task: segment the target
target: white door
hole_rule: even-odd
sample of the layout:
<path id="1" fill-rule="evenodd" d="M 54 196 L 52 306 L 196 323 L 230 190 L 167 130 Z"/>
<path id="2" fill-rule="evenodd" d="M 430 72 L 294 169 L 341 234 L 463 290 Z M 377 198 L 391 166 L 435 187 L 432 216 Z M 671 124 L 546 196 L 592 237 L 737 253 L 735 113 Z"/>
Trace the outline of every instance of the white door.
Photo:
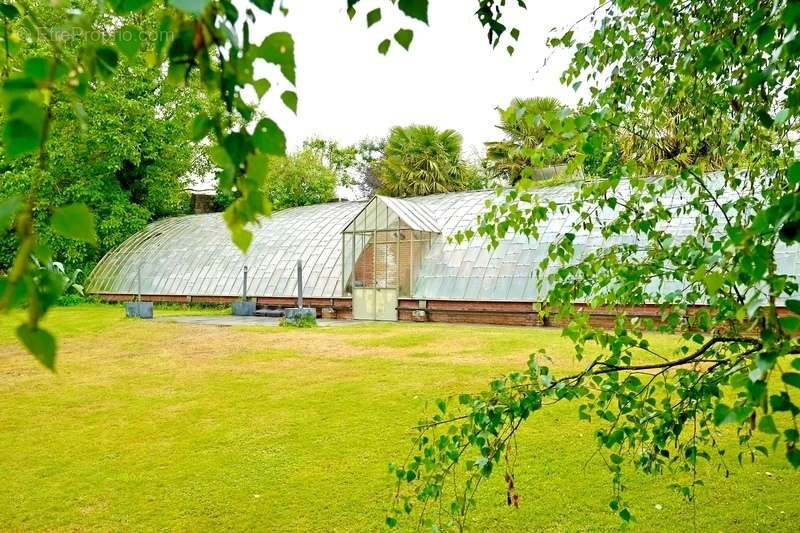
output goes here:
<path id="1" fill-rule="evenodd" d="M 384 288 L 380 289 L 375 289 L 376 295 L 375 299 L 376 303 L 375 308 L 375 320 L 390 321 L 398 321 L 398 315 L 397 309 L 398 303 L 398 290 L 393 288 Z"/>
<path id="2" fill-rule="evenodd" d="M 361 288 L 352 288 L 352 303 L 353 319 L 358 320 L 375 320 L 375 300 L 374 293 L 375 289 Z"/>
<path id="3" fill-rule="evenodd" d="M 358 320 L 370 320 L 397 321 L 398 317 L 397 313 L 398 295 L 397 289 L 389 289 L 383 288 L 379 289 L 369 288 L 353 288 L 352 299 L 353 319 Z"/>

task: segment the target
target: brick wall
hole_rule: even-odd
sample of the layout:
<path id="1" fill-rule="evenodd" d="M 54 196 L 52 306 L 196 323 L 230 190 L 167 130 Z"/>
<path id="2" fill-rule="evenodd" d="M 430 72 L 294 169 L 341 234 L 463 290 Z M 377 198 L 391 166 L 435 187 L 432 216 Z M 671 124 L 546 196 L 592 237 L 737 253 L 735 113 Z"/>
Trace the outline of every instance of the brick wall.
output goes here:
<path id="1" fill-rule="evenodd" d="M 375 288 L 388 288 L 397 287 L 400 294 L 410 294 L 413 273 L 418 270 L 423 256 L 429 245 L 427 241 L 423 243 L 416 241 L 412 243 L 413 232 L 409 230 L 400 230 L 400 240 L 396 232 L 390 231 L 377 232 L 373 241 L 362 250 L 353 268 L 353 280 L 360 282 L 360 287 Z M 414 266 L 412 269 L 412 257 L 415 253 Z M 412 245 L 414 249 L 412 254 Z"/>
<path id="2" fill-rule="evenodd" d="M 194 214 L 202 214 L 213 213 L 217 211 L 214 201 L 215 196 L 213 194 L 191 193 L 191 207 Z"/>
<path id="3" fill-rule="evenodd" d="M 360 283 L 353 286 L 368 287 L 374 287 L 375 281 L 375 269 L 374 246 L 371 244 L 363 249 L 354 267 L 353 278 L 356 281 Z"/>
<path id="4" fill-rule="evenodd" d="M 528 326 L 543 326 L 562 327 L 564 324 L 549 316 L 542 320 L 534 309 L 534 302 L 502 301 L 420 300 L 401 297 L 398 302 L 398 318 L 402 321 L 421 321 L 451 323 L 465 323 Z M 304 305 L 315 307 L 320 316 L 323 308 L 328 309 L 326 315 L 341 319 L 352 319 L 352 302 L 350 297 L 324 298 L 313 298 L 304 298 Z M 161 303 L 229 305 L 239 298 L 231 296 L 198 296 L 144 295 L 143 300 Z M 611 328 L 614 324 L 616 311 L 611 309 L 593 309 L 590 321 L 592 325 Z M 657 324 L 660 310 L 657 305 L 646 305 L 626 309 L 629 317 L 652 318 Z M 296 299 L 292 297 L 256 297 L 258 305 L 287 307 L 296 305 Z M 98 294 L 99 299 L 110 302 L 134 301 L 135 295 Z M 778 312 L 782 316 L 790 314 L 789 310 L 781 307 Z"/>

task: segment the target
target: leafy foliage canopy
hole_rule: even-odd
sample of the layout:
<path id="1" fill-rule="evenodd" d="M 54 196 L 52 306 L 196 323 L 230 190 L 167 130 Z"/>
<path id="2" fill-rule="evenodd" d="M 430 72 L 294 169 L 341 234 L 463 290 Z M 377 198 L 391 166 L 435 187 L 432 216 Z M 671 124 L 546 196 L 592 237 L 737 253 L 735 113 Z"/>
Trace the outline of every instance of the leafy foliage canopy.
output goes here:
<path id="1" fill-rule="evenodd" d="M 597 454 L 609 467 L 613 491 L 608 505 L 626 523 L 634 518 L 634 506 L 625 491 L 624 470 L 631 467 L 647 473 L 685 473 L 674 489 L 692 502 L 698 485 L 697 462 L 708 461 L 727 473 L 733 461 L 754 460 L 757 454 L 782 453 L 793 467 L 800 467 L 797 390 L 800 385 L 800 303 L 797 278 L 780 265 L 780 255 L 800 242 L 800 167 L 796 147 L 800 102 L 800 4 L 794 1 L 696 2 L 631 0 L 604 2 L 582 20 L 588 27 L 575 26 L 549 40 L 551 46 L 575 51 L 562 82 L 589 94 L 575 113 L 539 114 L 547 133 L 529 155 L 531 161 L 545 161 L 570 152 L 566 174 L 583 175 L 568 202 L 555 202 L 524 177 L 482 216 L 477 231 L 495 244 L 511 230 L 537 239 L 552 217 L 569 220 L 540 263 L 540 282 L 546 295 L 540 315 L 563 326 L 583 370 L 570 375 L 553 375 L 544 349 L 533 355 L 527 368 L 495 379 L 486 391 L 440 400 L 437 412 L 422 422 L 408 460 L 390 467 L 397 480 L 397 505 L 386 521 L 393 526 L 400 514 L 418 511 L 432 527 L 463 529 L 478 486 L 497 469 L 504 469 L 511 503 L 515 501 L 512 441 L 518 429 L 555 401 L 575 401 L 580 419 L 597 422 Z M 651 330 L 680 335 L 683 341 L 673 354 L 656 352 L 646 338 Z M 665 231 L 666 222 L 679 215 L 695 222 L 690 235 L 674 235 Z M 658 308 L 658 319 L 640 319 L 626 310 L 649 305 Z M 736 431 L 740 449 L 727 454 L 720 432 Z M 591 314 L 601 309 L 614 317 L 612 330 L 594 323 Z M 636 150 L 620 153 L 618 139 L 635 138 Z M 603 237 L 602 246 L 587 248 L 584 239 L 590 234 Z"/>

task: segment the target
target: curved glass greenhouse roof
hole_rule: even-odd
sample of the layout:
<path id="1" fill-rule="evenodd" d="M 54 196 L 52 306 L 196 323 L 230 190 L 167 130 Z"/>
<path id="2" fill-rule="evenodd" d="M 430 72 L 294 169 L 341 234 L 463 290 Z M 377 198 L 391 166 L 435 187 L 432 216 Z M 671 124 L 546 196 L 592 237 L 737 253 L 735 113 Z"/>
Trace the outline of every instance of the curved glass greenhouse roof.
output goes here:
<path id="1" fill-rule="evenodd" d="M 350 275 L 343 266 L 343 233 L 365 208 L 368 201 L 324 204 L 283 210 L 275 213 L 253 229 L 254 237 L 248 255 L 242 255 L 232 242 L 221 214 L 192 215 L 155 222 L 111 252 L 101 261 L 90 276 L 88 291 L 102 294 L 135 294 L 137 290 L 137 269 L 141 267 L 142 293 L 154 295 L 205 296 L 235 296 L 241 293 L 243 266 L 248 265 L 248 294 L 252 296 L 292 296 L 296 294 L 296 261 L 302 260 L 304 267 L 304 294 L 309 297 L 341 297 L 349 289 L 342 284 Z M 379 197 L 382 204 L 413 229 L 418 225 L 430 235 L 430 244 L 413 283 L 412 297 L 422 299 L 506 300 L 536 301 L 541 299 L 536 277 L 538 265 L 547 256 L 547 246 L 573 222 L 568 214 L 556 214 L 540 227 L 540 238 L 536 240 L 510 232 L 494 249 L 488 249 L 488 240 L 477 236 L 460 244 L 450 240 L 451 235 L 474 226 L 478 217 L 496 197 L 492 191 L 470 191 L 396 200 Z M 576 235 L 574 243 L 578 255 L 611 243 L 634 242 L 633 235 L 606 240 L 600 235 L 583 232 Z M 781 273 L 800 277 L 800 247 L 779 245 L 777 256 Z M 693 234 L 695 225 L 693 215 L 680 215 L 670 220 L 665 229 L 677 239 Z M 549 200 L 568 201 L 576 189 L 573 184 L 538 190 Z M 677 190 L 665 203 L 677 206 L 686 202 Z M 673 290 L 677 287 L 660 287 L 661 291 Z M 353 261 L 349 260 L 346 268 L 352 268 Z"/>
<path id="2" fill-rule="evenodd" d="M 141 267 L 142 293 L 151 295 L 224 296 L 241 294 L 243 266 L 248 265 L 248 293 L 255 296 L 290 296 L 296 294 L 296 263 L 299 258 L 304 264 L 304 293 L 308 296 L 333 296 L 341 293 L 341 231 L 363 206 L 358 201 L 300 207 L 277 212 L 257 226 L 251 227 L 254 237 L 248 253 L 244 255 L 233 243 L 221 213 L 185 216 L 161 220 L 151 224 L 104 257 L 91 274 L 87 290 L 93 293 L 132 294 L 137 293 L 137 270 Z"/>

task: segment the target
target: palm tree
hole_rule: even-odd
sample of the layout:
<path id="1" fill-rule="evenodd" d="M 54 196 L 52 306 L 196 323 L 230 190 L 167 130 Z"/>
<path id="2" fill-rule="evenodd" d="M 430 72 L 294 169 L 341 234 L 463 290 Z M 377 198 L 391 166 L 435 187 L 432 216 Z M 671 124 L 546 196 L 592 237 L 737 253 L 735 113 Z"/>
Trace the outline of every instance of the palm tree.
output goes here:
<path id="1" fill-rule="evenodd" d="M 686 133 L 694 126 L 686 121 L 686 113 L 677 107 L 660 110 L 657 116 L 639 117 L 636 125 L 629 130 L 621 128 L 617 135 L 617 143 L 622 159 L 636 161 L 651 173 L 656 174 L 673 171 L 678 168 L 696 164 L 705 171 L 717 170 L 725 166 L 726 160 L 720 147 L 725 145 L 725 139 L 733 128 L 732 124 L 719 124 L 719 130 L 710 133 L 698 144 L 691 145 L 686 142 L 696 138 Z"/>
<path id="2" fill-rule="evenodd" d="M 553 154 L 549 152 L 534 164 L 531 155 L 542 146 L 549 131 L 548 121 L 553 119 L 560 113 L 569 110 L 558 99 L 550 97 L 534 97 L 530 98 L 514 98 L 507 108 L 498 108 L 500 123 L 497 127 L 505 133 L 506 139 L 485 143 L 487 150 L 486 156 L 488 169 L 496 176 L 503 178 L 513 185 L 523 176 L 523 170 L 527 168 L 558 165 L 568 162 L 571 154 Z"/>
<path id="3" fill-rule="evenodd" d="M 462 136 L 453 129 L 439 130 L 433 126 L 423 125 L 412 125 L 405 127 L 396 127 L 391 130 L 385 147 L 384 158 L 377 167 L 382 185 L 380 191 L 386 194 L 399 197 L 424 195 L 461 190 L 465 187 L 466 171 L 461 155 Z"/>

